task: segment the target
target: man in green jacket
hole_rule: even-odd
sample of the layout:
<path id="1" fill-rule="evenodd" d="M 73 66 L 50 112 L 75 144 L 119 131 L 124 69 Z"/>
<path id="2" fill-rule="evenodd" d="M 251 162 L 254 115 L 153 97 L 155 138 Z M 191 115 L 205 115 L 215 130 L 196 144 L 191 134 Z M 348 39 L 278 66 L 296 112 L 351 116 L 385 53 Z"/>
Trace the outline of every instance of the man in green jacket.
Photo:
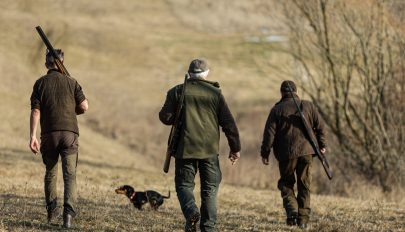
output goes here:
<path id="1" fill-rule="evenodd" d="M 227 138 L 230 149 L 229 158 L 233 165 L 239 158 L 241 149 L 238 129 L 231 113 L 220 90 L 217 82 L 206 81 L 209 71 L 206 61 L 200 59 L 196 59 L 191 62 L 188 72 L 190 76 L 186 83 L 183 112 L 181 117 L 182 125 L 179 141 L 175 156 L 176 160 L 175 165 L 175 182 L 177 195 L 184 215 L 186 220 L 185 231 L 196 231 L 196 224 L 201 218 L 200 227 L 201 231 L 214 231 L 217 217 L 216 199 L 218 188 L 222 178 L 218 157 L 219 151 L 220 125 Z M 174 124 L 175 113 L 183 85 L 178 85 L 168 91 L 166 100 L 159 114 L 160 121 L 168 126 Z M 201 188 L 201 208 L 199 210 L 196 204 L 193 192 L 195 184 L 194 179 L 198 170 L 200 172 Z"/>
<path id="2" fill-rule="evenodd" d="M 58 160 L 60 155 L 62 163 L 62 169 L 64 185 L 63 226 L 70 229 L 72 223 L 72 219 L 76 214 L 75 210 L 76 196 L 76 172 L 78 148 L 78 140 L 79 132 L 76 115 L 84 113 L 88 108 L 88 102 L 78 82 L 74 79 L 63 74 L 57 69 L 53 56 L 47 51 L 45 65 L 48 70 L 47 74 L 42 77 L 35 82 L 31 96 L 30 137 L 29 146 L 32 152 L 36 154 L 41 151 L 43 162 L 46 168 L 44 181 L 45 185 L 45 197 L 49 223 L 58 216 L 57 205 L 57 190 L 56 192 Z M 41 127 L 41 146 L 36 136 L 37 132 L 37 127 L 39 120 Z M 62 50 L 58 49 L 55 52 L 63 63 L 64 56 Z"/>
<path id="3" fill-rule="evenodd" d="M 284 81 L 281 85 L 280 89 L 282 98 L 271 110 L 264 129 L 263 140 L 261 148 L 261 155 L 263 164 L 268 165 L 270 151 L 273 147 L 273 152 L 276 158 L 279 162 L 280 180 L 278 182 L 278 187 L 281 192 L 284 207 L 286 211 L 288 225 L 297 225 L 301 228 L 306 228 L 309 220 L 310 208 L 310 191 L 312 158 L 314 151 L 309 141 L 310 141 L 295 104 L 293 100 L 292 95 L 296 98 L 304 115 L 314 131 L 320 149 L 323 154 L 326 150 L 325 132 L 324 125 L 318 112 L 312 103 L 304 100 L 300 101 L 297 94 L 297 89 L 295 83 L 291 81 Z M 294 185 L 297 181 L 298 196 L 295 196 L 294 189 Z M 289 86 L 291 86 L 293 94 L 290 91 Z"/>

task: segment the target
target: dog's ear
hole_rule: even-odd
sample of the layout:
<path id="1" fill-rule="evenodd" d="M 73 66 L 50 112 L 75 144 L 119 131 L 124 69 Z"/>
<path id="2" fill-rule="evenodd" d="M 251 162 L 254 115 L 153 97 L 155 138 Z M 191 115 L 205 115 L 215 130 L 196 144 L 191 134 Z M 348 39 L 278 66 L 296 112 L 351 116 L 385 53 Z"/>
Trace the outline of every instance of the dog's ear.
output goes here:
<path id="1" fill-rule="evenodd" d="M 128 191 L 132 191 L 135 192 L 135 190 L 132 186 L 128 185 L 124 185 L 123 188 L 124 188 Z"/>

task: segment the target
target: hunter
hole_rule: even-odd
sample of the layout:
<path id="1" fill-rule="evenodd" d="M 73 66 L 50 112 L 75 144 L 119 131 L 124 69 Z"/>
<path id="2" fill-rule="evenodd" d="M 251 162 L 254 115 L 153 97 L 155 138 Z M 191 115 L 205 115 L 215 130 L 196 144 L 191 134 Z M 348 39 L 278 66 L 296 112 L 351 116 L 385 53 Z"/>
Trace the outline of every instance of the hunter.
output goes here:
<path id="1" fill-rule="evenodd" d="M 47 49 L 45 66 L 48 70 L 47 74 L 36 81 L 33 87 L 33 91 L 31 96 L 30 137 L 29 146 L 32 152 L 36 154 L 40 151 L 42 155 L 42 159 L 46 169 L 44 180 L 45 197 L 48 223 L 50 223 L 57 217 L 59 213 L 57 209 L 57 167 L 59 156 L 62 162 L 62 169 L 64 185 L 63 225 L 66 229 L 72 227 L 72 219 L 76 214 L 75 206 L 76 200 L 76 172 L 78 153 L 78 141 L 79 131 L 76 115 L 82 114 L 88 110 L 88 102 L 78 82 L 74 79 L 61 73 L 56 66 L 54 58 Z M 41 125 L 41 145 L 36 138 L 38 121 Z M 64 53 L 59 49 L 55 50 L 62 63 L 64 59 Z"/>
<path id="2" fill-rule="evenodd" d="M 220 125 L 227 138 L 230 149 L 229 158 L 233 165 L 240 157 L 240 150 L 241 148 L 238 129 L 217 82 L 213 82 L 206 80 L 209 73 L 208 65 L 205 60 L 199 59 L 195 59 L 190 63 L 188 71 L 190 77 L 186 82 L 185 94 L 183 111 L 181 114 L 182 126 L 177 149 L 175 155 L 175 183 L 178 199 L 184 216 L 186 221 L 185 226 L 185 231 L 196 231 L 197 227 L 197 223 L 200 219 L 200 227 L 201 231 L 215 231 L 217 216 L 217 203 L 216 199 L 220 182 L 222 178 L 219 161 L 219 142 L 220 134 L 219 127 Z M 174 87 L 168 91 L 166 100 L 159 114 L 160 121 L 167 125 L 172 125 L 174 121 L 177 104 L 179 100 L 183 84 Z M 195 182 L 194 182 L 197 171 L 200 171 L 201 189 L 201 205 L 200 209 L 196 206 L 195 198 L 193 193 Z"/>
<path id="3" fill-rule="evenodd" d="M 291 81 L 285 81 L 280 85 L 281 99 L 271 110 L 266 123 L 264 131 L 261 152 L 262 161 L 264 165 L 269 165 L 269 155 L 272 148 L 279 165 L 280 178 L 278 182 L 278 188 L 281 192 L 281 195 L 287 218 L 286 223 L 291 226 L 297 225 L 302 229 L 307 228 L 311 211 L 310 206 L 311 169 L 313 157 L 315 153 L 308 136 L 305 131 L 306 130 L 300 116 L 291 94 L 293 94 L 315 134 L 317 142 L 321 152 L 325 153 L 326 149 L 325 132 L 323 121 L 313 103 L 304 100 L 300 101 L 297 94 L 297 89 L 295 83 Z M 294 192 L 294 184 L 297 182 L 297 197 Z"/>

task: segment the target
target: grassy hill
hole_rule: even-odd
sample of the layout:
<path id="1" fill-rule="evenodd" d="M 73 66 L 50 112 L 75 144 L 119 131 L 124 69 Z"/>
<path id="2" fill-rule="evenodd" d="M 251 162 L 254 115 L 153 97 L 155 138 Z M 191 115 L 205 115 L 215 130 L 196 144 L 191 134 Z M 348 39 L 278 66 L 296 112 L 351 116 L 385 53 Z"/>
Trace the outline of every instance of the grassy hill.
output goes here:
<path id="1" fill-rule="evenodd" d="M 183 226 L 182 217 L 174 191 L 172 169 L 169 175 L 163 175 L 161 169 L 168 129 L 159 123 L 157 116 L 168 89 L 181 81 L 190 61 L 196 57 L 206 57 L 211 67 L 210 78 L 220 82 L 222 90 L 239 125 L 243 146 L 241 162 L 232 167 L 226 160 L 227 148 L 223 138 L 221 149 L 224 180 L 219 193 L 219 231 L 291 231 L 284 224 L 284 215 L 279 194 L 276 190 L 277 166 L 274 160 L 269 168 L 261 165 L 258 155 L 262 130 L 269 109 L 277 100 L 280 80 L 286 77 L 267 69 L 267 64 L 289 65 L 288 60 L 275 51 L 285 43 L 259 42 L 269 36 L 285 33 L 278 22 L 281 16 L 273 1 L 259 0 L 246 1 L 240 0 L 206 1 L 176 0 L 132 1 L 128 0 L 100 1 L 2 0 L 0 5 L 0 70 L 2 83 L 0 87 L 0 102 L 2 109 L 0 116 L 0 231 L 20 231 L 57 230 L 62 228 L 46 225 L 43 195 L 43 167 L 41 157 L 32 155 L 28 148 L 29 99 L 34 81 L 44 73 L 44 47 L 33 27 L 41 25 L 55 46 L 65 50 L 65 64 L 69 71 L 81 84 L 90 102 L 89 113 L 79 117 L 81 135 L 78 174 L 79 214 L 76 231 L 180 231 Z M 405 211 L 402 197 L 395 202 L 381 198 L 382 194 L 367 185 L 352 193 L 354 198 L 314 195 L 313 202 L 312 231 L 404 231 Z M 170 189 L 173 197 L 156 213 L 147 208 L 142 212 L 135 210 L 125 197 L 116 195 L 113 188 L 123 184 L 131 184 L 139 190 L 152 189 L 165 193 Z M 322 172 L 317 164 L 315 174 Z"/>

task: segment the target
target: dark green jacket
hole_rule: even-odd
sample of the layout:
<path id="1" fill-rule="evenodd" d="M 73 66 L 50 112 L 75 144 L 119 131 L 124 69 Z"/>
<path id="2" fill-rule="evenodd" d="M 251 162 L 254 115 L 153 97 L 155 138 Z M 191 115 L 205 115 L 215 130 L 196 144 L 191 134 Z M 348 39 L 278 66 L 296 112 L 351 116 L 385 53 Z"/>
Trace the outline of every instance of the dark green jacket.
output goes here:
<path id="1" fill-rule="evenodd" d="M 287 160 L 315 153 L 311 145 L 303 123 L 298 112 L 291 95 L 287 95 L 280 100 L 271 110 L 266 123 L 263 135 L 263 140 L 261 148 L 261 156 L 264 158 L 268 158 L 272 147 L 275 157 L 279 160 Z M 318 112 L 313 103 L 303 100 L 301 102 L 296 94 L 295 96 L 298 102 L 301 106 L 304 115 L 311 126 L 317 139 L 317 142 L 320 148 L 326 148 L 326 136 L 324 124 Z"/>
<path id="2" fill-rule="evenodd" d="M 240 151 L 240 145 L 238 129 L 231 113 L 219 88 L 219 84 L 196 78 L 188 79 L 186 89 L 182 120 L 183 124 L 178 145 L 176 152 L 176 158 L 185 159 L 195 158 L 196 159 L 203 159 L 212 157 L 218 155 L 219 151 L 219 141 L 220 137 L 219 130 L 220 125 L 227 138 L 231 151 L 236 152 Z M 166 101 L 159 114 L 159 118 L 165 125 L 173 125 L 178 101 L 180 97 L 183 85 L 178 85 L 168 91 Z"/>
<path id="3" fill-rule="evenodd" d="M 55 69 L 50 69 L 47 74 L 39 79 L 35 82 L 30 100 L 31 100 L 31 109 L 39 109 L 40 113 L 41 135 L 55 131 L 70 131 L 79 134 L 77 119 L 75 110 L 76 106 L 83 102 L 86 98 L 79 83 L 74 79 L 64 75 Z"/>

